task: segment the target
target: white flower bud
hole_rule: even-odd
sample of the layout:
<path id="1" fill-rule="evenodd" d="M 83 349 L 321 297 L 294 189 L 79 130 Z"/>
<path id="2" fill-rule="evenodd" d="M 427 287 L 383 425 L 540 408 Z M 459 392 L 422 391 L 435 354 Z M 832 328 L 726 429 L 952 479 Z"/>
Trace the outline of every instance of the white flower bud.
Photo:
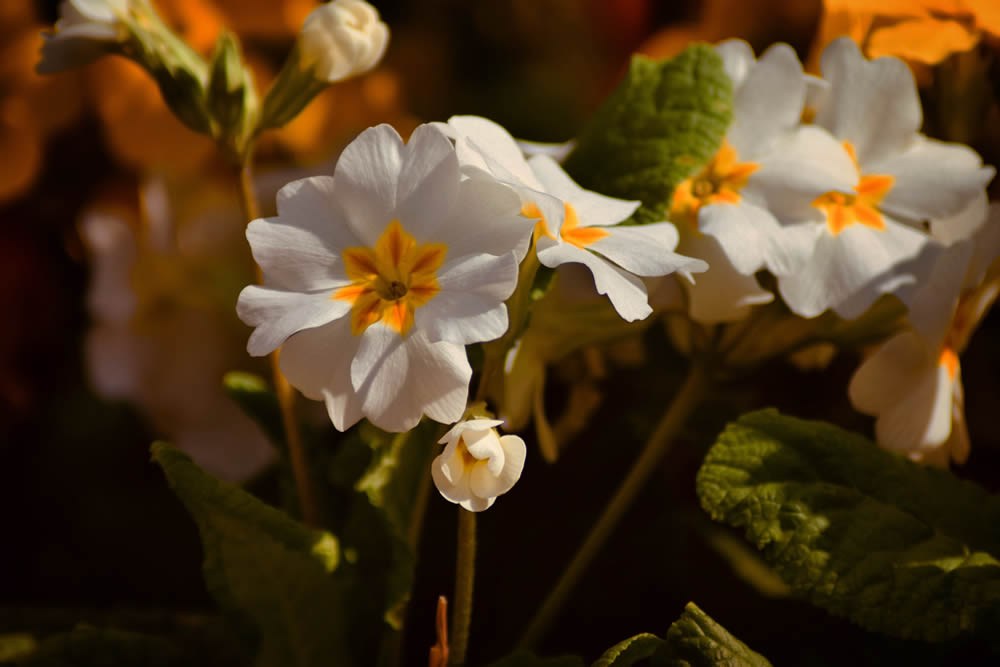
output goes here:
<path id="1" fill-rule="evenodd" d="M 450 502 L 460 504 L 464 509 L 477 512 L 489 508 L 498 496 L 508 492 L 520 477 L 526 456 L 526 445 L 520 437 L 513 435 L 500 436 L 495 429 L 503 421 L 486 419 L 473 419 L 457 423 L 439 442 L 446 445 L 444 452 L 432 461 L 432 477 L 441 495 Z"/>
<path id="2" fill-rule="evenodd" d="M 388 41 L 388 29 L 385 23 L 381 22 L 376 9 L 362 0 L 335 0 L 314 10 L 305 19 L 299 39 L 301 54 L 300 65 L 304 68 L 314 67 L 314 76 L 330 84 L 365 72 L 373 68 L 382 57 Z"/>

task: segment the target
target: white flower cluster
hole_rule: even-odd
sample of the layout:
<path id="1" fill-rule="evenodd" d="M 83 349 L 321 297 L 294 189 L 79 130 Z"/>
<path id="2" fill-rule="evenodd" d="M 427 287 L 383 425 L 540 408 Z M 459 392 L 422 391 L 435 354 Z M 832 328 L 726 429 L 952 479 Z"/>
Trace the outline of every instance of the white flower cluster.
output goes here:
<path id="1" fill-rule="evenodd" d="M 407 144 L 385 124 L 365 131 L 343 151 L 333 174 L 290 182 L 278 195 L 278 216 L 251 222 L 247 234 L 265 283 L 244 289 L 237 312 L 254 330 L 247 349 L 255 356 L 281 349 L 281 369 L 307 397 L 325 401 L 333 425 L 344 431 L 363 417 L 385 430 L 406 431 L 424 416 L 446 424 L 458 421 L 466 410 L 472 372 L 464 346 L 501 338 L 509 328 L 506 301 L 518 287 L 519 265 L 529 260 L 550 267 L 581 264 L 624 321 L 642 320 L 652 313 L 645 279 L 680 275 L 692 320 L 707 324 L 742 319 L 752 306 L 775 298 L 756 281 L 757 271 L 770 270 L 786 303 L 798 316 L 813 317 L 831 308 L 847 319 L 860 315 L 883 293 L 897 293 L 911 305 L 923 298 L 914 289 L 930 272 L 935 247 L 970 248 L 963 239 L 985 227 L 985 186 L 994 173 L 969 149 L 920 136 L 921 109 L 909 69 L 896 59 L 865 60 L 850 39 L 831 43 L 822 59 L 823 79 L 806 76 L 792 49 L 779 44 L 757 60 L 743 41 L 717 46 L 735 86 L 734 119 L 717 154 L 701 171 L 677 187 L 666 221 L 642 226 L 622 226 L 640 203 L 613 199 L 577 186 L 549 154 L 527 156 L 506 130 L 487 119 L 466 116 L 418 127 Z M 435 462 L 435 479 L 445 497 L 470 509 L 485 509 L 517 479 L 524 461 L 523 447 L 496 435 L 493 421 L 474 420 L 457 425 L 444 440 L 449 447 Z M 882 415 L 884 396 L 871 397 L 862 372 L 851 391 L 860 408 Z M 971 289 L 986 271 L 971 269 L 963 288 Z M 952 299 L 950 315 L 962 310 L 960 289 Z"/>

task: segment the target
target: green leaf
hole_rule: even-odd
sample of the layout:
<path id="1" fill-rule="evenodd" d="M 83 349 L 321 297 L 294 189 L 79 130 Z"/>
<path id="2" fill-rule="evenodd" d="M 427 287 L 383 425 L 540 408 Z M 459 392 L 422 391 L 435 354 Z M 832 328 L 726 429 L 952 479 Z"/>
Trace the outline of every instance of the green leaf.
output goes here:
<path id="1" fill-rule="evenodd" d="M 824 423 L 799 420 L 768 410 L 745 415 L 727 427 L 709 452 L 696 480 L 702 506 L 713 518 L 741 528 L 780 575 L 795 591 L 832 613 L 849 618 L 868 629 L 903 638 L 938 641 L 967 636 L 995 637 L 1000 625 L 1000 501 L 973 484 L 959 480 L 946 471 L 924 467 L 879 448 L 865 438 Z"/>
<path id="2" fill-rule="evenodd" d="M 347 617 L 339 582 L 330 574 L 340 562 L 337 541 L 330 534 L 309 529 L 236 487 L 213 478 L 196 466 L 188 456 L 164 443 L 155 443 L 152 449 L 153 459 L 161 465 L 172 488 L 197 523 L 205 554 L 203 570 L 208 590 L 245 636 L 256 643 L 256 666 L 308 666 L 321 664 L 352 665 L 344 630 Z"/>
<path id="3" fill-rule="evenodd" d="M 661 664 L 696 667 L 709 667 L 719 665 L 725 665 L 731 667 L 769 667 L 770 663 L 764 657 L 753 651 L 743 643 L 734 637 L 693 603 L 687 603 L 683 615 L 669 628 L 666 639 L 666 650 L 661 654 L 664 660 Z"/>
<path id="4" fill-rule="evenodd" d="M 263 378 L 251 373 L 239 371 L 230 371 L 223 378 L 223 386 L 229 397 L 253 420 L 259 425 L 272 442 L 284 447 L 285 437 L 280 407 L 277 397 Z"/>
<path id="5" fill-rule="evenodd" d="M 186 667 L 192 664 L 191 656 L 186 655 L 168 640 L 162 638 L 115 630 L 87 628 L 81 628 L 71 632 L 55 635 L 44 640 L 21 664 L 31 667 L 133 667 L 137 665 L 152 667 Z"/>
<path id="6" fill-rule="evenodd" d="M 563 656 L 552 658 L 540 658 L 536 656 L 530 651 L 520 650 L 493 663 L 490 663 L 489 667 L 585 667 L 582 658 L 575 656 Z"/>
<path id="7" fill-rule="evenodd" d="M 563 164 L 569 174 L 583 186 L 611 196 L 643 202 L 633 219 L 641 223 L 663 221 L 675 186 L 709 160 L 719 148 L 732 116 L 732 85 L 715 50 L 705 44 L 695 44 L 673 59 L 657 62 L 636 55 L 624 80 L 606 100 L 577 138 L 576 147 Z"/>
<path id="8" fill-rule="evenodd" d="M 608 649 L 591 667 L 629 667 L 641 660 L 652 657 L 655 653 L 664 647 L 664 640 L 650 633 L 643 633 L 625 640 Z"/>

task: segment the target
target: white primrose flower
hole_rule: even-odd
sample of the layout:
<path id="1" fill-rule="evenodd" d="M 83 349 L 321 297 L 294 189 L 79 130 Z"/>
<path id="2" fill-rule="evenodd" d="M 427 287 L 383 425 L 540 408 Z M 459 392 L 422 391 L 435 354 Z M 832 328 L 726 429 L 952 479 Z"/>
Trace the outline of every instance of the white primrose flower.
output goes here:
<path id="1" fill-rule="evenodd" d="M 44 74 L 53 73 L 85 65 L 112 51 L 127 39 L 127 29 L 123 22 L 132 0 L 66 0 L 59 5 L 59 18 L 52 33 L 42 33 L 45 40 L 42 49 L 42 59 L 37 66 L 37 72 Z"/>
<path id="2" fill-rule="evenodd" d="M 927 280 L 908 295 L 910 327 L 882 344 L 857 370 L 851 380 L 848 392 L 853 406 L 861 412 L 876 416 L 876 439 L 883 447 L 904 453 L 916 460 L 946 466 L 950 459 L 963 464 L 969 453 L 969 440 L 964 418 L 964 395 L 959 357 L 976 327 L 1000 292 L 1000 275 L 989 267 L 1000 255 L 1000 207 L 994 207 L 986 225 L 980 227 L 972 238 L 955 244 L 940 253 Z"/>
<path id="3" fill-rule="evenodd" d="M 446 445 L 444 451 L 432 461 L 432 477 L 440 493 L 446 500 L 460 505 L 466 510 L 476 512 L 488 509 L 495 501 L 497 497 L 509 491 L 521 476 L 526 456 L 526 447 L 524 441 L 516 435 L 499 435 L 494 428 L 502 424 L 502 420 L 482 419 L 472 419 L 456 424 L 439 442 Z"/>
<path id="4" fill-rule="evenodd" d="M 807 95 L 808 80 L 794 51 L 786 44 L 775 45 L 756 60 L 750 46 L 742 40 L 730 40 L 715 46 L 734 85 L 734 117 L 718 152 L 698 173 L 676 186 L 668 218 L 679 227 L 681 239 L 676 251 L 706 260 L 711 268 L 693 284 L 683 285 L 688 293 L 689 313 L 694 320 L 707 324 L 743 319 L 753 305 L 770 302 L 774 295 L 761 288 L 753 274 L 765 267 L 777 276 L 796 270 L 803 254 L 813 244 L 813 233 L 785 230 L 780 223 L 801 214 L 817 196 L 830 189 L 829 169 L 823 154 L 841 149 L 827 132 L 800 123 Z"/>
<path id="5" fill-rule="evenodd" d="M 363 0 L 334 0 L 313 10 L 305 19 L 299 38 L 300 66 L 304 68 L 314 67 L 314 75 L 321 80 L 331 83 L 364 73 L 373 68 L 380 60 L 386 49 L 389 33 L 386 24 L 379 20 L 378 10 Z"/>
<path id="6" fill-rule="evenodd" d="M 901 266 L 916 258 L 928 240 L 927 229 L 934 230 L 936 237 L 949 242 L 970 234 L 981 219 L 985 186 L 995 173 L 992 167 L 984 167 L 978 155 L 966 146 L 935 141 L 918 133 L 922 116 L 919 99 L 912 75 L 904 63 L 892 57 L 866 61 L 851 38 L 841 38 L 831 43 L 822 54 L 821 67 L 829 87 L 822 96 L 815 117 L 816 125 L 826 129 L 841 143 L 842 149 L 816 155 L 828 161 L 831 177 L 828 190 L 813 201 L 811 213 L 786 229 L 799 233 L 815 232 L 815 243 L 796 270 L 779 276 L 779 291 L 792 310 L 803 317 L 814 317 L 830 307 L 844 318 L 856 318 L 882 294 L 897 291 L 926 269 L 919 262 L 904 271 Z"/>
<path id="7" fill-rule="evenodd" d="M 501 181 L 513 185 L 522 199 L 522 215 L 536 221 L 535 232 L 536 251 L 539 263 L 552 268 L 568 263 L 584 264 L 592 274 L 597 292 L 607 296 L 621 317 L 628 321 L 643 319 L 651 313 L 646 287 L 638 276 L 657 277 L 677 272 L 691 280 L 690 273 L 705 271 L 708 267 L 703 261 L 674 253 L 678 240 L 677 228 L 667 222 L 638 226 L 617 226 L 637 209 L 641 202 L 615 199 L 581 188 L 568 176 L 551 156 L 539 153 L 527 161 L 513 137 L 499 125 L 486 119 L 472 116 L 455 116 L 442 128 L 455 139 L 459 159 L 467 169 L 485 170 Z"/>
<path id="8" fill-rule="evenodd" d="M 343 431 L 364 416 L 381 429 L 404 432 L 415 426 L 423 414 L 444 424 L 459 420 L 465 410 L 471 371 L 463 345 L 499 338 L 509 326 L 504 302 L 516 287 L 518 268 L 512 249 L 522 244 L 526 229 L 519 214 L 520 200 L 511 189 L 486 176 L 462 178 L 453 145 L 439 130 L 426 124 L 417 128 L 406 145 L 392 127 L 382 125 L 364 131 L 341 153 L 333 177 L 319 176 L 291 182 L 277 194 L 278 217 L 254 220 L 246 231 L 256 260 L 263 270 L 264 285 L 244 288 L 237 305 L 241 319 L 255 328 L 247 346 L 251 355 L 266 355 L 281 345 L 280 367 L 292 384 L 310 398 L 324 400 L 334 426 Z"/>

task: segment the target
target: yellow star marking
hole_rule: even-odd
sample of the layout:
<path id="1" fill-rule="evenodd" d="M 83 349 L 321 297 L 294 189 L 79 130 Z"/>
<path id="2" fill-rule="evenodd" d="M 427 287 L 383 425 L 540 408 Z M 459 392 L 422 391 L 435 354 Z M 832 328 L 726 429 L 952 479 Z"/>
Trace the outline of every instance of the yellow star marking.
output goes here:
<path id="1" fill-rule="evenodd" d="M 392 220 L 372 249 L 365 247 L 353 247 L 345 249 L 342 254 L 346 272 L 352 284 L 339 289 L 330 298 L 346 301 L 352 304 L 351 327 L 353 335 L 359 335 L 378 321 L 405 336 L 414 324 L 414 311 L 428 302 L 440 291 L 436 278 L 436 272 L 443 264 L 447 251 L 447 245 L 439 243 L 419 244 L 414 237 L 408 234 L 398 220 Z"/>

